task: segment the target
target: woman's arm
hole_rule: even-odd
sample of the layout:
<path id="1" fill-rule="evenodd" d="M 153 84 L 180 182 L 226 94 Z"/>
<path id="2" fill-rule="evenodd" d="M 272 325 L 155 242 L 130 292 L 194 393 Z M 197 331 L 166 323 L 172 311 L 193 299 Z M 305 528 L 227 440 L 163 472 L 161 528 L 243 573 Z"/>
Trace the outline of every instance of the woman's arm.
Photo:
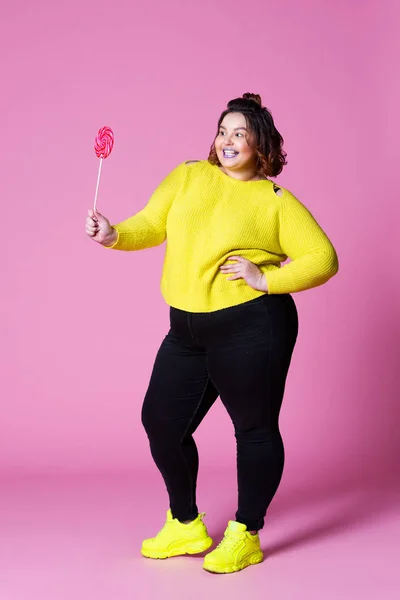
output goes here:
<path id="1" fill-rule="evenodd" d="M 135 215 L 113 226 L 113 229 L 117 232 L 114 236 L 115 240 L 113 244 L 104 247 L 111 249 L 130 251 L 139 250 L 159 245 L 166 239 L 166 224 L 168 213 L 173 201 L 179 190 L 183 182 L 186 171 L 185 163 L 182 163 L 169 173 L 153 193 L 145 207 Z"/>
<path id="2" fill-rule="evenodd" d="M 287 190 L 283 190 L 280 212 L 280 221 L 279 238 L 282 251 L 292 260 L 281 268 L 265 273 L 269 294 L 279 294 L 297 292 L 312 288 L 324 284 L 338 272 L 338 259 L 335 249 L 325 233 L 307 208 L 292 194 Z"/>

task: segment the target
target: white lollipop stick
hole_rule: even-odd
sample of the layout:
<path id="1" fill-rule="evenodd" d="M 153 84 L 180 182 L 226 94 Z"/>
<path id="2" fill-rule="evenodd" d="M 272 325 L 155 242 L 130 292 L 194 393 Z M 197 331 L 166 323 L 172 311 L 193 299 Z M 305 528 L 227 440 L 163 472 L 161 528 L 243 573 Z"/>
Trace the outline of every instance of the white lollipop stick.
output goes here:
<path id="1" fill-rule="evenodd" d="M 94 203 L 94 211 L 96 211 L 96 204 L 98 193 L 99 184 L 101 172 L 102 165 L 103 159 L 101 156 L 100 161 L 100 163 L 98 173 L 98 175 L 96 189 Z"/>

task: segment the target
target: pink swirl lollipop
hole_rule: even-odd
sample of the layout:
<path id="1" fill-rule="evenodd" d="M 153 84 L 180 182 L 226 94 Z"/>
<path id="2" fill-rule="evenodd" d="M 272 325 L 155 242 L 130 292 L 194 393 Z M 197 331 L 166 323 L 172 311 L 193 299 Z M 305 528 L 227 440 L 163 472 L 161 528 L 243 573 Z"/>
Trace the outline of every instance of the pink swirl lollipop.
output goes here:
<path id="1" fill-rule="evenodd" d="M 95 139 L 95 143 L 94 148 L 96 154 L 98 158 L 107 158 L 111 152 L 113 148 L 114 142 L 114 136 L 113 132 L 110 127 L 105 126 L 105 127 L 100 128 Z"/>
<path id="2" fill-rule="evenodd" d="M 113 148 L 114 142 L 114 134 L 110 127 L 105 126 L 105 127 L 100 128 L 96 136 L 95 141 L 94 149 L 97 156 L 100 160 L 96 189 L 94 204 L 94 209 L 96 212 L 96 204 L 98 192 L 101 170 L 103 159 L 107 158 L 111 152 Z"/>

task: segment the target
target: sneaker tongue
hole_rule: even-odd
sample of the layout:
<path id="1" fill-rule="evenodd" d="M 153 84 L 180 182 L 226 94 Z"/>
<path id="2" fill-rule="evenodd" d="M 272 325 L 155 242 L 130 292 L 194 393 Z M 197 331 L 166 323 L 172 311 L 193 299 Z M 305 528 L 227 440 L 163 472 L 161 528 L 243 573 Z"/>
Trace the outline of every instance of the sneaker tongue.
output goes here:
<path id="1" fill-rule="evenodd" d="M 228 524 L 228 529 L 232 531 L 243 532 L 247 530 L 247 529 L 246 525 L 235 521 L 229 521 Z"/>

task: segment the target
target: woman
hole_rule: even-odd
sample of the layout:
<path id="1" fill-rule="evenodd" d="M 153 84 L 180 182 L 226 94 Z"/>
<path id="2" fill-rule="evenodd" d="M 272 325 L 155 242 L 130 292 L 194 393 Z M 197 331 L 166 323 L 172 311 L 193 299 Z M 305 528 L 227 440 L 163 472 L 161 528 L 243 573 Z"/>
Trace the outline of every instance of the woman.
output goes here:
<path id="1" fill-rule="evenodd" d="M 323 284 L 338 271 L 338 259 L 332 244 L 310 213 L 292 193 L 267 179 L 278 175 L 286 163 L 282 148 L 283 140 L 259 95 L 244 94 L 242 98 L 231 100 L 219 119 L 218 130 L 207 160 L 187 161 L 177 166 L 160 184 L 142 211 L 113 227 L 103 215 L 90 211 L 86 221 L 86 233 L 94 240 L 106 247 L 121 250 L 139 250 L 167 242 L 161 287 L 164 298 L 170 306 L 170 328 L 159 349 L 142 409 L 142 421 L 149 439 L 152 456 L 165 481 L 170 503 L 166 523 L 156 537 L 144 540 L 141 551 L 145 557 L 158 558 L 203 552 L 213 544 L 196 504 L 197 448 L 192 435 L 219 395 L 233 423 L 237 446 L 238 507 L 234 520 L 229 521 L 223 539 L 216 548 L 205 556 L 203 567 L 210 572 L 229 573 L 263 561 L 258 532 L 264 526 L 264 517 L 281 480 L 284 461 L 284 450 L 278 422 L 286 379 L 298 331 L 297 309 L 291 294 Z M 291 262 L 280 266 L 290 256 Z"/>

